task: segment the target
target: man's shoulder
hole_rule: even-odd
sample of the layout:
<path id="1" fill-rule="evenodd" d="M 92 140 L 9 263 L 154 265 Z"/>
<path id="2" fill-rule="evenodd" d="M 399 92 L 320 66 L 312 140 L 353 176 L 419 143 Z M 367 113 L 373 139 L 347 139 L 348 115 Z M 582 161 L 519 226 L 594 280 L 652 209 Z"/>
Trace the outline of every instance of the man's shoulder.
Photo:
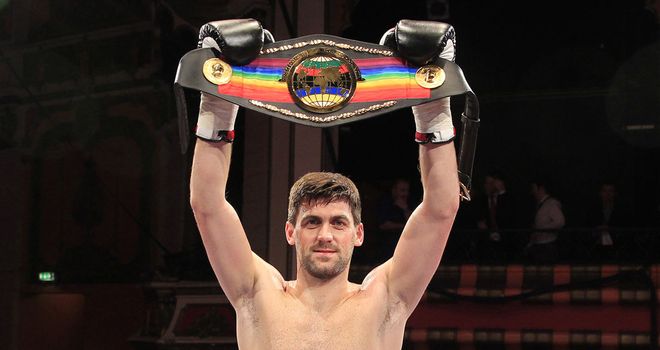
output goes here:
<path id="1" fill-rule="evenodd" d="M 561 201 L 557 198 L 552 196 L 547 199 L 547 203 L 553 205 L 561 207 Z"/>
<path id="2" fill-rule="evenodd" d="M 255 253 L 253 255 L 255 262 L 257 274 L 257 279 L 255 284 L 255 288 L 264 288 L 281 289 L 285 289 L 287 282 L 283 277 L 281 273 L 273 266 L 264 260 Z"/>
<path id="3" fill-rule="evenodd" d="M 379 286 L 386 286 L 388 279 L 388 273 L 391 263 L 391 259 L 390 259 L 380 265 L 379 265 L 374 268 L 368 273 L 360 284 L 352 283 L 356 286 L 361 290 L 366 290 L 370 288 L 375 288 Z"/>

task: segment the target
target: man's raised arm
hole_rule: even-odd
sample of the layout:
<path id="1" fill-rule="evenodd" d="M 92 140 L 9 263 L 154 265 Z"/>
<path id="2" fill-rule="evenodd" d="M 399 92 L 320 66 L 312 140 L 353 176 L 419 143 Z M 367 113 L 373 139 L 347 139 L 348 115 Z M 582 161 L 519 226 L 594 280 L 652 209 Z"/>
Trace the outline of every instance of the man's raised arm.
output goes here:
<path id="1" fill-rule="evenodd" d="M 459 205 L 459 182 L 457 174 L 456 154 L 453 141 L 439 143 L 427 143 L 419 145 L 419 159 L 422 183 L 424 192 L 422 202 L 414 211 L 404 228 L 392 258 L 388 263 L 388 283 L 391 296 L 404 302 L 409 312 L 413 311 L 423 294 L 439 264 L 447 242 Z M 424 108 L 437 108 L 439 103 L 449 103 L 448 99 L 420 106 Z"/>
<path id="2" fill-rule="evenodd" d="M 225 196 L 230 163 L 233 135 L 233 128 L 238 106 L 217 98 L 203 94 L 196 133 L 198 137 L 195 148 L 190 182 L 191 204 L 198 227 L 211 265 L 225 294 L 233 305 L 243 296 L 252 291 L 255 279 L 255 260 L 242 225 L 237 214 Z"/>
<path id="3" fill-rule="evenodd" d="M 423 191 L 423 200 L 410 217 L 404 228 L 392 258 L 384 266 L 391 298 L 404 304 L 408 313 L 412 313 L 436 271 L 441 259 L 458 209 L 460 194 L 456 155 L 453 140 L 455 134 L 450 107 L 450 97 L 412 107 L 416 128 L 415 140 L 419 143 L 419 161 Z M 444 59 L 453 61 L 455 57 L 455 34 L 452 26 L 442 23 L 401 21 L 397 26 L 397 30 L 387 32 L 381 41 L 387 45 L 395 47 L 407 58 L 431 57 L 435 54 Z"/>

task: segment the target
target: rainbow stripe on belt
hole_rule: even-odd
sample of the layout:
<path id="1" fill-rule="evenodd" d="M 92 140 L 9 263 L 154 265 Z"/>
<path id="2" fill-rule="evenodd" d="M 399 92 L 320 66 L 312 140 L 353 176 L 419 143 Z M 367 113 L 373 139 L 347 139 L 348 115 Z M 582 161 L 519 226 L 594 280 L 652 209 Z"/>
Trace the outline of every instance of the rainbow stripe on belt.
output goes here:
<path id="1" fill-rule="evenodd" d="M 351 102 L 373 102 L 393 100 L 430 98 L 430 89 L 419 86 L 415 80 L 416 68 L 407 67 L 400 58 L 386 58 L 362 59 L 353 59 L 354 63 L 359 67 L 363 80 L 358 82 Z M 218 94 L 227 95 L 266 102 L 283 103 L 294 103 L 285 81 L 280 81 L 289 59 L 281 58 L 259 58 L 244 66 L 232 66 L 233 74 L 229 83 L 218 86 Z"/>

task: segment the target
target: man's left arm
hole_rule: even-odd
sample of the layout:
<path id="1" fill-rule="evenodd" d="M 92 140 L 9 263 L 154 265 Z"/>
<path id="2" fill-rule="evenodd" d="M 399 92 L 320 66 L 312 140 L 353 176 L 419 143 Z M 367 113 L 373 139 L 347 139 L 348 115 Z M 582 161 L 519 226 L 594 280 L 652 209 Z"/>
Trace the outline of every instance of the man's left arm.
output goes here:
<path id="1" fill-rule="evenodd" d="M 548 220 L 548 224 L 549 224 L 547 228 L 552 229 L 560 229 L 564 227 L 565 223 L 565 217 L 561 206 L 561 202 L 555 199 L 553 199 L 547 207 Z"/>
<path id="2" fill-rule="evenodd" d="M 415 139 L 419 144 L 419 161 L 422 185 L 424 190 L 422 202 L 414 211 L 406 223 L 392 258 L 385 263 L 380 270 L 384 273 L 391 304 L 404 305 L 406 313 L 411 314 L 427 287 L 439 264 L 458 209 L 460 193 L 456 154 L 453 141 L 455 131 L 452 120 L 449 97 L 412 107 L 416 128 Z M 433 59 L 435 55 L 449 61 L 454 61 L 456 55 L 455 32 L 451 25 L 439 22 L 400 20 L 396 27 L 387 31 L 381 39 L 380 44 L 392 48 L 408 61 L 420 65 Z"/>
<path id="3" fill-rule="evenodd" d="M 459 182 L 457 171 L 456 151 L 452 140 L 454 133 L 449 106 L 449 97 L 434 102 L 413 108 L 415 116 L 419 149 L 419 161 L 422 183 L 424 192 L 422 202 L 415 210 L 405 226 L 392 258 L 385 265 L 388 287 L 391 297 L 404 303 L 409 313 L 411 313 L 424 293 L 440 262 L 459 206 Z M 432 128 L 444 128 L 444 132 L 429 131 L 429 120 Z M 425 139 L 424 135 L 435 134 Z"/>

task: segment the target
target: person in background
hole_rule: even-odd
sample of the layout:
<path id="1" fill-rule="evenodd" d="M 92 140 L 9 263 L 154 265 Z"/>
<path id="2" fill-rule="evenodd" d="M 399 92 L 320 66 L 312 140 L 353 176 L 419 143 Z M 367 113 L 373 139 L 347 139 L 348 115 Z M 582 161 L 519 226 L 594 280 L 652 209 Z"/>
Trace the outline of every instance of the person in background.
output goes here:
<path id="1" fill-rule="evenodd" d="M 483 186 L 484 190 L 484 194 L 479 205 L 480 216 L 477 222 L 477 228 L 482 231 L 477 238 L 477 259 L 481 261 L 503 261 L 508 257 L 514 241 L 513 236 L 509 233 L 503 231 L 510 229 L 514 226 L 515 214 L 515 208 L 513 199 L 510 193 L 507 192 L 506 184 L 502 175 L 495 173 L 491 173 L 485 177 Z"/>
<path id="2" fill-rule="evenodd" d="M 597 200 L 592 204 L 588 210 L 588 225 L 594 228 L 593 239 L 590 244 L 591 256 L 598 260 L 613 260 L 616 256 L 616 248 L 621 246 L 621 237 L 616 231 L 621 228 L 629 225 L 629 215 L 619 201 L 617 188 L 613 182 L 605 182 L 600 185 Z"/>
<path id="3" fill-rule="evenodd" d="M 534 199 L 536 207 L 533 217 L 532 230 L 528 243 L 525 249 L 525 253 L 532 263 L 543 264 L 548 264 L 553 263 L 557 260 L 558 254 L 557 240 L 558 236 L 558 231 L 564 227 L 565 223 L 565 218 L 560 201 L 551 195 L 550 188 L 547 181 L 543 180 L 537 180 L 531 183 L 531 194 Z"/>
<path id="4" fill-rule="evenodd" d="M 389 193 L 382 199 L 377 208 L 377 225 L 378 231 L 374 234 L 373 241 L 374 248 L 371 253 L 374 257 L 374 261 L 380 261 L 391 255 L 402 231 L 411 214 L 416 205 L 411 198 L 410 189 L 410 181 L 404 178 L 397 178 L 392 185 Z"/>
<path id="5" fill-rule="evenodd" d="M 387 196 L 381 203 L 378 208 L 378 228 L 383 231 L 395 231 L 400 233 L 408 219 L 412 213 L 412 209 L 415 205 L 411 202 L 410 191 L 410 183 L 407 179 L 399 178 L 394 181 L 394 182 L 391 188 L 390 196 Z"/>

